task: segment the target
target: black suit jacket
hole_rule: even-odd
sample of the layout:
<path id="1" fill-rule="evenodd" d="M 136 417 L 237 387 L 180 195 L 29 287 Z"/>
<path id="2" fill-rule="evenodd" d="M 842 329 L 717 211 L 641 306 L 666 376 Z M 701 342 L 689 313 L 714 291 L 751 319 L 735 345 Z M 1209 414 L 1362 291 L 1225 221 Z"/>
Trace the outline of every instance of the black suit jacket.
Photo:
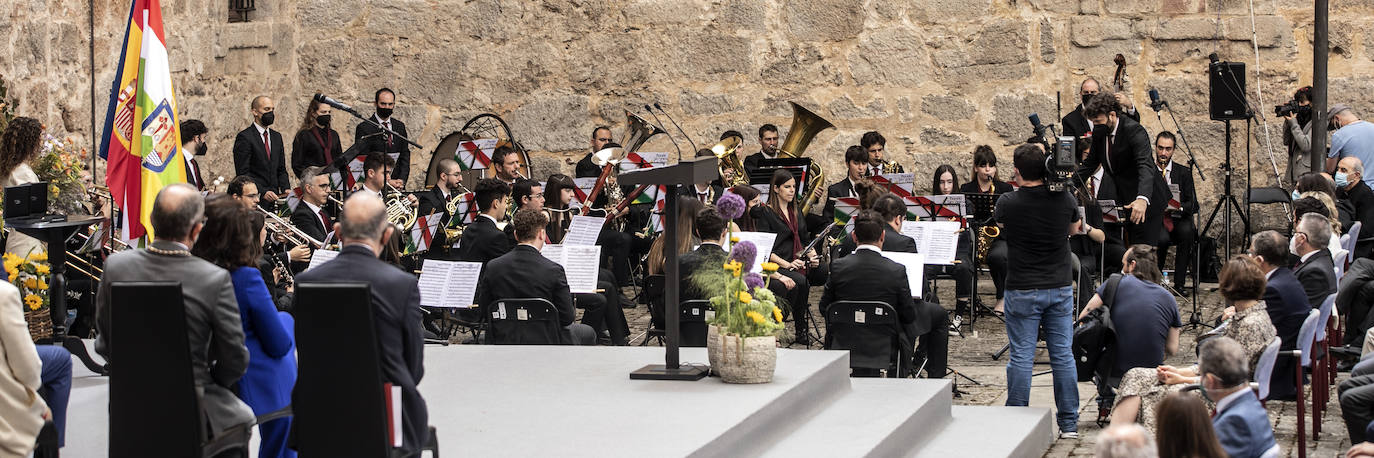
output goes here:
<path id="1" fill-rule="evenodd" d="M 721 196 L 723 191 L 723 189 L 718 183 L 713 181 L 708 185 L 709 193 L 709 201 L 702 202 L 707 205 L 714 205 Z M 697 193 L 696 187 L 694 186 L 685 186 L 679 191 L 679 195 L 696 198 L 700 201 L 700 197 Z"/>
<path id="2" fill-rule="evenodd" d="M 257 186 L 260 193 L 264 195 L 270 190 L 282 195 L 291 187 L 286 167 L 286 153 L 280 133 L 275 130 L 269 130 L 272 149 L 270 159 L 255 125 L 250 125 L 236 136 L 233 151 L 236 176 L 247 175 Z"/>
<path id="3" fill-rule="evenodd" d="M 506 234 L 500 229 L 489 218 L 479 215 L 474 222 L 465 227 L 460 242 L 457 256 L 460 261 L 479 262 L 485 265 L 490 261 L 504 255 L 512 249 Z M 486 269 L 481 276 L 487 277 Z M 529 297 L 527 296 L 511 296 L 515 297 Z"/>
<path id="4" fill-rule="evenodd" d="M 1285 267 L 1279 267 L 1269 276 L 1263 298 L 1267 312 L 1281 342 L 1281 350 L 1292 350 L 1297 348 L 1297 339 L 1301 326 L 1312 308 L 1309 304 L 1301 284 L 1291 270 Z M 1296 394 L 1293 377 L 1273 377 L 1271 384 L 1271 397 L 1279 399 L 1292 399 Z M 1275 367 L 1275 374 L 1293 374 L 1292 358 L 1280 358 Z M 1282 369 L 1287 372 L 1277 372 Z"/>
<path id="5" fill-rule="evenodd" d="M 1295 274 L 1306 294 L 1308 303 L 1313 308 L 1319 308 L 1328 295 L 1336 293 L 1338 283 L 1334 271 L 1334 266 L 1329 249 L 1323 248 L 1310 256 L 1306 262 L 1299 262 L 1295 270 Z"/>
<path id="6" fill-rule="evenodd" d="M 918 252 L 917 245 L 914 239 L 904 235 L 888 226 L 884 225 L 884 231 L 885 235 L 882 250 L 886 252 L 903 252 L 914 253 Z M 837 255 L 838 259 L 852 254 L 857 248 L 857 243 L 853 236 L 853 231 L 842 237 L 839 243 L 840 251 Z"/>
<path id="7" fill-rule="evenodd" d="M 339 133 L 332 129 L 324 129 L 314 128 L 306 130 L 299 131 L 293 141 L 291 164 L 291 168 L 295 176 L 299 179 L 303 170 L 308 167 L 315 166 L 328 167 L 333 165 L 337 169 L 340 163 L 346 164 L 343 155 Z M 324 150 L 320 140 L 327 142 L 332 162 L 326 161 Z"/>
<path id="8" fill-rule="evenodd" d="M 760 151 L 747 156 L 743 161 L 743 165 L 748 176 L 752 177 L 756 169 L 758 169 L 760 160 L 766 159 L 763 153 Z M 779 153 L 774 156 L 774 159 L 786 157 Z"/>
<path id="9" fill-rule="evenodd" d="M 1063 117 L 1061 123 L 1062 135 L 1067 136 L 1080 137 L 1091 130 L 1090 123 L 1082 113 L 1082 105 L 1080 103 L 1068 114 Z M 1124 116 L 1138 122 L 1140 119 L 1139 109 L 1132 113 L 1123 113 Z"/>
<path id="10" fill-rule="evenodd" d="M 380 260 L 367 248 L 357 245 L 344 246 L 336 258 L 296 277 L 298 283 L 362 282 L 369 284 L 374 323 L 383 380 L 402 388 L 404 445 L 407 450 L 415 452 L 428 440 L 428 419 L 426 403 L 416 388 L 424 374 L 423 359 L 423 340 L 421 332 L 420 294 L 416 277 Z"/>
<path id="11" fill-rule="evenodd" d="M 531 297 L 548 299 L 552 302 L 559 315 L 561 325 L 566 326 L 573 323 L 576 312 L 564 270 L 560 265 L 544 257 L 540 252 L 530 245 L 518 245 L 507 253 L 490 261 L 484 269 L 476 292 L 478 305 L 484 308 L 484 313 L 496 300 Z"/>
<path id="12" fill-rule="evenodd" d="M 835 183 L 826 188 L 826 201 L 823 209 L 821 215 L 826 218 L 833 218 L 834 215 L 835 203 L 834 199 L 848 197 L 858 197 L 855 193 L 852 181 L 847 177 Z"/>
<path id="13" fill-rule="evenodd" d="M 1154 160 L 1148 132 L 1138 123 L 1126 117 L 1119 117 L 1117 132 L 1109 146 L 1107 136 L 1094 137 L 1090 154 L 1080 165 L 1077 172 L 1078 178 L 1082 179 L 1090 175 L 1101 165 L 1114 179 L 1116 195 L 1126 201 L 1118 203 L 1124 204 L 1134 200 L 1136 196 L 1147 196 L 1150 201 L 1150 207 L 1162 210 L 1168 196 L 1167 188 Z"/>
<path id="14" fill-rule="evenodd" d="M 874 301 L 883 301 L 894 307 L 911 340 L 930 331 L 930 321 L 918 313 L 907 280 L 905 267 L 870 250 L 861 250 L 852 255 L 832 262 L 829 280 L 825 287 L 819 306 L 823 314 L 831 303 L 843 300 Z"/>
<path id="15" fill-rule="evenodd" d="M 1346 231 L 1356 221 L 1362 222 L 1360 240 L 1367 240 L 1371 238 L 1369 234 L 1374 233 L 1374 192 L 1364 181 L 1359 181 L 1349 190 L 1338 189 L 1337 193 L 1338 197 L 1344 196 L 1343 200 L 1348 202 L 1348 206 L 1352 209 L 1350 225 L 1343 225 Z M 1359 257 L 1369 257 L 1373 243 L 1357 241 L 1354 256 Z"/>
<path id="16" fill-rule="evenodd" d="M 721 265 L 726 262 L 728 255 L 721 246 L 712 243 L 708 244 L 703 243 L 695 249 L 678 257 L 679 271 L 679 281 L 680 301 L 710 299 L 705 293 L 696 288 L 690 279 L 693 273 L 704 266 L 709 268 Z"/>
<path id="17" fill-rule="evenodd" d="M 430 190 L 415 193 L 418 199 L 417 215 L 422 215 L 440 214 L 440 229 L 436 233 L 430 248 L 425 257 L 429 259 L 438 259 L 443 254 L 448 252 L 449 243 L 444 227 L 448 227 L 451 217 L 447 209 L 447 202 L 438 186 L 434 186 Z"/>
<path id="18" fill-rule="evenodd" d="M 1199 208 L 1197 200 L 1193 178 L 1190 167 L 1174 162 L 1170 170 L 1169 177 L 1169 182 L 1179 185 L 1180 193 L 1180 201 L 1182 212 L 1181 218 L 1186 219 L 1197 213 Z M 1172 195 L 1167 192 L 1168 188 L 1168 182 L 1165 182 L 1166 195 Z"/>
<path id="19" fill-rule="evenodd" d="M 324 241 L 326 234 L 332 229 L 324 227 L 324 224 L 317 213 L 312 212 L 306 202 L 300 202 L 292 213 L 290 220 L 291 224 L 306 234 L 318 241 Z"/>
<path id="20" fill-rule="evenodd" d="M 805 215 L 798 210 L 796 212 L 796 232 L 792 231 L 784 220 L 769 207 L 762 211 L 762 217 L 756 220 L 757 232 L 768 232 L 776 234 L 771 252 L 786 260 L 791 260 L 795 259 L 794 245 L 792 241 L 794 236 L 798 236 L 803 248 L 809 241 Z"/>
<path id="21" fill-rule="evenodd" d="M 358 151 L 362 154 L 373 152 L 398 153 L 395 166 L 391 178 L 403 180 L 408 178 L 410 170 L 410 153 L 409 144 L 398 138 L 391 138 L 391 146 L 387 147 L 388 134 L 382 133 L 381 129 L 367 122 L 362 122 L 355 128 L 355 143 L 362 143 L 362 148 Z M 400 135 L 408 138 L 409 134 L 404 123 L 393 116 L 389 121 L 391 130 Z M 371 119 L 380 123 L 375 113 Z"/>

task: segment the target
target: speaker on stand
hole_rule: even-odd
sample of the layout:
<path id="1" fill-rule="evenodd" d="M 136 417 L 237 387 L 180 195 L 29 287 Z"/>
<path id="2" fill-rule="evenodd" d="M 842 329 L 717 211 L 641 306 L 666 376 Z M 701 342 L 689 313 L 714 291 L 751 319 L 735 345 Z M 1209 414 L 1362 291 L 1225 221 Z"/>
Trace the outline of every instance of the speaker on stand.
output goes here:
<path id="1" fill-rule="evenodd" d="M 1250 229 L 1248 214 L 1238 202 L 1232 189 L 1233 181 L 1231 120 L 1246 120 L 1248 136 L 1249 124 L 1253 117 L 1253 112 L 1246 101 L 1245 92 L 1246 71 L 1244 62 L 1233 62 L 1219 61 L 1216 52 L 1209 55 L 1209 111 L 1212 120 L 1225 121 L 1225 158 L 1221 168 L 1224 176 L 1223 185 L 1223 193 L 1200 234 L 1206 235 L 1219 212 L 1223 217 L 1224 245 L 1225 259 L 1231 258 L 1231 210 L 1235 211 L 1236 217 L 1240 218 L 1245 228 L 1244 234 L 1248 237 Z M 1249 142 L 1247 135 L 1246 152 L 1247 182 L 1246 187 L 1248 196 Z"/>

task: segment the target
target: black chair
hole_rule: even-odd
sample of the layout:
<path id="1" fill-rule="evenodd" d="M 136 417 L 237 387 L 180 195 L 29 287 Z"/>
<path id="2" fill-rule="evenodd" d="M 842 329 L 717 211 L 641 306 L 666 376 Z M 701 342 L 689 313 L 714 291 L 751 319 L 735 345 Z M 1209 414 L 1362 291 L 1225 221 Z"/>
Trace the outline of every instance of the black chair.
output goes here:
<path id="1" fill-rule="evenodd" d="M 246 458 L 252 423 L 232 427 L 210 437 L 205 411 L 195 385 L 181 288 L 178 282 L 117 282 L 112 285 L 110 348 L 109 415 L 109 457 L 192 456 L 212 457 L 235 451 Z"/>
<path id="2" fill-rule="evenodd" d="M 651 275 L 646 278 L 642 294 L 647 296 L 650 315 L 650 327 L 644 332 L 644 338 L 639 345 L 645 346 L 652 339 L 657 339 L 662 346 L 666 335 L 665 326 L 665 299 L 663 293 L 666 281 L 664 275 Z"/>
<path id="3" fill-rule="evenodd" d="M 1249 205 L 1258 204 L 1262 205 L 1271 204 L 1283 204 L 1285 209 L 1291 208 L 1291 196 L 1290 192 L 1278 187 L 1261 187 L 1250 189 L 1246 203 L 1246 216 L 1249 217 L 1250 213 Z M 1282 218 L 1283 223 L 1277 230 L 1286 234 L 1291 235 L 1291 225 L 1287 224 L 1288 218 Z"/>
<path id="4" fill-rule="evenodd" d="M 369 287 L 363 283 L 334 283 L 330 284 L 300 284 L 296 291 L 296 341 L 298 357 L 298 375 L 292 401 L 295 417 L 292 425 L 295 448 L 303 456 L 392 456 L 398 451 L 390 445 L 388 429 L 388 410 L 373 319 Z M 430 439 L 424 448 L 438 458 L 438 445 L 434 427 L 430 427 Z"/>
<path id="5" fill-rule="evenodd" d="M 850 366 L 856 375 L 884 370 L 890 378 L 903 378 L 910 372 L 913 346 L 909 338 L 904 335 L 898 315 L 892 305 L 879 301 L 838 301 L 830 304 L 826 310 L 826 334 L 823 348 L 829 350 L 850 350 Z"/>
<path id="6" fill-rule="evenodd" d="M 709 300 L 689 300 L 681 303 L 679 312 L 680 346 L 685 347 L 707 347 L 707 313 L 713 313 L 713 307 Z"/>
<path id="7" fill-rule="evenodd" d="M 559 315 L 553 304 L 545 298 L 512 298 L 498 300 L 486 306 L 486 317 L 491 321 L 486 340 L 486 344 L 532 345 L 559 345 L 565 342 L 564 334 L 568 331 L 560 324 Z"/>

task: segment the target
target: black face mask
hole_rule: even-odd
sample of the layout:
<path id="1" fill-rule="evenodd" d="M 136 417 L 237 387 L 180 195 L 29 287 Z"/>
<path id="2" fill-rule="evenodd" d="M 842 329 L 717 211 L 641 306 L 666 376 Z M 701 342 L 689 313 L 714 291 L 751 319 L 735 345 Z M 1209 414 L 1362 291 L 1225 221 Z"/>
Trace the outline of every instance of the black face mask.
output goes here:
<path id="1" fill-rule="evenodd" d="M 1088 104 L 1090 100 L 1094 95 L 1095 94 L 1084 94 L 1082 95 L 1081 96 L 1081 102 L 1082 106 L 1086 107 Z"/>
<path id="2" fill-rule="evenodd" d="M 268 112 L 261 115 L 260 120 L 260 124 L 264 127 L 269 127 L 273 124 L 275 117 L 274 112 Z"/>
<path id="3" fill-rule="evenodd" d="M 208 144 L 204 142 L 200 142 L 196 149 L 195 155 L 199 156 L 203 156 L 207 154 L 208 150 Z"/>
<path id="4" fill-rule="evenodd" d="M 749 209 L 749 215 L 753 218 L 757 219 L 765 216 L 766 209 L 762 206 L 754 206 Z"/>
<path id="5" fill-rule="evenodd" d="M 1111 134 L 1112 128 L 1104 124 L 1095 124 L 1093 127 L 1093 131 L 1092 133 L 1093 137 L 1105 138 Z"/>
<path id="6" fill-rule="evenodd" d="M 377 114 L 380 118 L 385 119 L 390 118 L 393 113 L 393 108 L 377 108 Z"/>
<path id="7" fill-rule="evenodd" d="M 325 114 L 327 115 L 320 115 L 316 117 L 317 124 L 321 127 L 329 127 L 331 120 L 331 115 Z"/>
<path id="8" fill-rule="evenodd" d="M 1300 126 L 1304 126 L 1310 122 L 1312 115 L 1310 106 L 1300 106 L 1296 112 L 1296 118 Z"/>

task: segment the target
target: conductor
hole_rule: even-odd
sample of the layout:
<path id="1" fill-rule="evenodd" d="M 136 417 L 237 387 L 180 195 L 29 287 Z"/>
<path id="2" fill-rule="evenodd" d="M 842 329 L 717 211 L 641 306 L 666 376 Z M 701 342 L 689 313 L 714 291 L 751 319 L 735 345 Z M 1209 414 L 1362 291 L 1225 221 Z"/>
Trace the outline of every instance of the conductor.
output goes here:
<path id="1" fill-rule="evenodd" d="M 1110 92 L 1102 92 L 1093 96 L 1083 108 L 1084 115 L 1091 121 L 1093 127 L 1091 149 L 1086 159 L 1080 163 L 1076 175 L 1078 182 L 1084 182 L 1101 165 L 1113 179 L 1118 197 L 1130 213 L 1127 227 L 1129 239 L 1126 243 L 1156 245 L 1163 216 L 1169 197 L 1168 189 L 1154 162 L 1149 135 L 1142 125 L 1128 117 L 1120 116 L 1121 107 L 1116 97 Z M 1130 196 L 1136 196 L 1130 203 L 1125 202 Z"/>

